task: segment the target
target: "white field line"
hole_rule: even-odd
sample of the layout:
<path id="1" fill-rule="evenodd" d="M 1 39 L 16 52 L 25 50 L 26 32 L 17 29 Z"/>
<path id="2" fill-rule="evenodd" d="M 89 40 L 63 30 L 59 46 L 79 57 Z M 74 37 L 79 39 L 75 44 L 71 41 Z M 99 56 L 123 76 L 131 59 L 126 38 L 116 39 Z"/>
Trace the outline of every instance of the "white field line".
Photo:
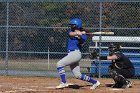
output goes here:
<path id="1" fill-rule="evenodd" d="M 25 91 L 31 92 L 35 91 L 33 92 L 39 91 L 37 90 L 9 90 L 11 91 L 0 92 L 1 93 L 16 93 L 19 92 L 17 93 L 23 92 L 27 92 Z M 39 90 L 41 92 L 45 92 L 47 90 Z"/>
<path id="2" fill-rule="evenodd" d="M 56 86 L 52 84 L 51 83 L 49 87 L 48 84 L 46 86 L 46 83 L 32 83 L 34 84 L 28 83 L 22 83 L 15 85 L 17 84 L 9 83 L 0 83 L 0 87 L 5 87 L 10 89 L 12 90 L 3 91 L 1 92 L 0 90 L 0 93 L 13 93 L 17 92 L 15 93 L 19 92 L 32 91 L 47 91 L 48 88 L 51 89 L 55 89 Z M 44 85 L 42 86 L 40 88 L 40 85 Z M 47 86 L 48 86 L 48 87 L 44 87 Z M 38 89 L 35 89 L 36 88 Z"/>
<path id="3" fill-rule="evenodd" d="M 52 87 L 54 86 L 50 87 L 46 87 L 44 88 L 51 89 L 56 89 L 56 87 Z"/>
<path id="4" fill-rule="evenodd" d="M 125 89 L 115 88 L 108 88 L 108 90 L 113 90 L 118 91 L 123 90 Z"/>

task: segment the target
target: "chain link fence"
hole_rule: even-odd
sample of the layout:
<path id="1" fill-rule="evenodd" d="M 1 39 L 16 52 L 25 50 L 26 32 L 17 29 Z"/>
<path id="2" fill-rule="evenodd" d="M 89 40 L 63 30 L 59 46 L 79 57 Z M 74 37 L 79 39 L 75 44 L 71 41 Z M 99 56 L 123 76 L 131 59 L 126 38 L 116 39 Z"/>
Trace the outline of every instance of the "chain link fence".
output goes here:
<path id="1" fill-rule="evenodd" d="M 67 33 L 68 28 L 68 24 L 71 18 L 78 17 L 83 20 L 83 27 L 90 30 L 94 32 L 101 31 L 113 31 L 115 34 L 115 36 L 119 36 L 140 37 L 140 1 L 119 1 L 115 2 L 109 1 L 104 2 L 94 1 L 87 0 L 87 2 L 81 1 L 76 0 L 72 2 L 70 1 L 60 1 L 55 0 L 55 2 L 39 0 L 33 1 L 31 0 L 26 2 L 22 1 L 6 1 L 2 0 L 0 3 L 0 61 L 0 75 L 14 75 L 47 76 L 57 76 L 56 63 L 62 58 L 67 55 L 66 49 L 68 36 Z M 92 60 L 89 59 L 88 55 L 89 51 L 89 47 L 95 45 L 90 36 L 88 40 L 84 46 L 82 50 L 83 57 L 80 63 L 81 66 L 89 66 L 92 64 Z M 125 41 L 121 44 L 128 47 L 137 47 L 137 49 L 131 49 L 131 52 L 135 53 L 135 52 L 139 53 L 137 57 L 140 57 L 140 47 L 139 43 L 132 43 L 126 44 Z M 71 76 L 69 67 L 65 67 L 67 73 Z M 81 68 L 81 72 L 87 72 L 87 69 Z M 98 72 L 97 73 L 101 78 L 104 73 Z M 103 70 L 107 73 L 107 69 Z M 138 72 L 137 79 L 140 74 Z M 139 65 L 137 61 L 135 64 Z M 101 45 L 105 45 L 102 42 Z M 130 50 L 124 51 L 126 52 Z"/>

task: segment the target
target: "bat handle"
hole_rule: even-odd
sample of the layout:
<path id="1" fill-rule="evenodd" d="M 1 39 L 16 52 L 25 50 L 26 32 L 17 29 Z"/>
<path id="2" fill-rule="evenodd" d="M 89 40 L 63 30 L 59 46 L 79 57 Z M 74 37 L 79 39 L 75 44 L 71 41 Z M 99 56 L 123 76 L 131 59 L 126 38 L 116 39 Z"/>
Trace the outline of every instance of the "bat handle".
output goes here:
<path id="1" fill-rule="evenodd" d="M 84 31 L 80 32 L 83 34 L 86 34 L 86 32 Z"/>

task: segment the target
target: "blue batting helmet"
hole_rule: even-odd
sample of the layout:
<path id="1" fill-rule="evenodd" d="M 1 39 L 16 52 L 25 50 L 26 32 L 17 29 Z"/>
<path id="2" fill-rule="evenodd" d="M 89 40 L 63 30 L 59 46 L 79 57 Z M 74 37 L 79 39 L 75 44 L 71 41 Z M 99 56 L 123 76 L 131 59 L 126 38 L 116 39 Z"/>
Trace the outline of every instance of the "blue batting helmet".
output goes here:
<path id="1" fill-rule="evenodd" d="M 76 25 L 76 28 L 82 28 L 82 20 L 78 18 L 73 18 L 70 22 L 69 24 L 72 25 Z"/>

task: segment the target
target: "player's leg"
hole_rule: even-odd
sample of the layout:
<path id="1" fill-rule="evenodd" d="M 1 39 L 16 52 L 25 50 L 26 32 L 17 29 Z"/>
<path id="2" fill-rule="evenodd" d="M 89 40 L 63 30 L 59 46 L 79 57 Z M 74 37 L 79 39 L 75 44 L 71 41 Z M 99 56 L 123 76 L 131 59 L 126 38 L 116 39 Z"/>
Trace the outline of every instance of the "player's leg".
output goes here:
<path id="1" fill-rule="evenodd" d="M 124 77 L 125 78 L 125 82 L 123 84 L 122 88 L 131 88 L 132 86 L 132 82 L 128 80 L 128 78 L 132 78 L 135 74 L 135 70 L 132 68 L 133 69 L 130 68 L 128 69 L 123 69 L 117 70 L 117 74 L 118 73 Z"/>
<path id="2" fill-rule="evenodd" d="M 80 60 L 81 58 L 81 53 L 78 51 L 74 51 L 67 54 L 69 55 L 66 56 L 58 62 L 57 63 L 57 70 L 60 76 L 61 80 L 62 83 L 58 86 L 56 87 L 59 88 L 63 88 L 68 86 L 66 80 L 65 70 L 64 67 L 68 65 L 72 64 Z"/>
<path id="3" fill-rule="evenodd" d="M 83 74 L 81 74 L 80 69 L 79 63 L 77 62 L 78 63 L 71 64 L 70 67 L 75 77 L 78 79 L 92 83 L 94 85 L 90 88 L 92 89 L 96 89 L 100 84 L 100 82 L 96 80 L 95 80 L 88 76 Z"/>
<path id="4" fill-rule="evenodd" d="M 130 83 L 126 78 L 123 73 L 127 73 L 127 70 L 125 71 L 121 69 L 117 69 L 113 70 L 110 70 L 110 74 L 113 79 L 114 79 L 115 83 L 116 84 L 112 87 L 115 88 L 127 88 L 131 86 L 129 85 Z"/>

